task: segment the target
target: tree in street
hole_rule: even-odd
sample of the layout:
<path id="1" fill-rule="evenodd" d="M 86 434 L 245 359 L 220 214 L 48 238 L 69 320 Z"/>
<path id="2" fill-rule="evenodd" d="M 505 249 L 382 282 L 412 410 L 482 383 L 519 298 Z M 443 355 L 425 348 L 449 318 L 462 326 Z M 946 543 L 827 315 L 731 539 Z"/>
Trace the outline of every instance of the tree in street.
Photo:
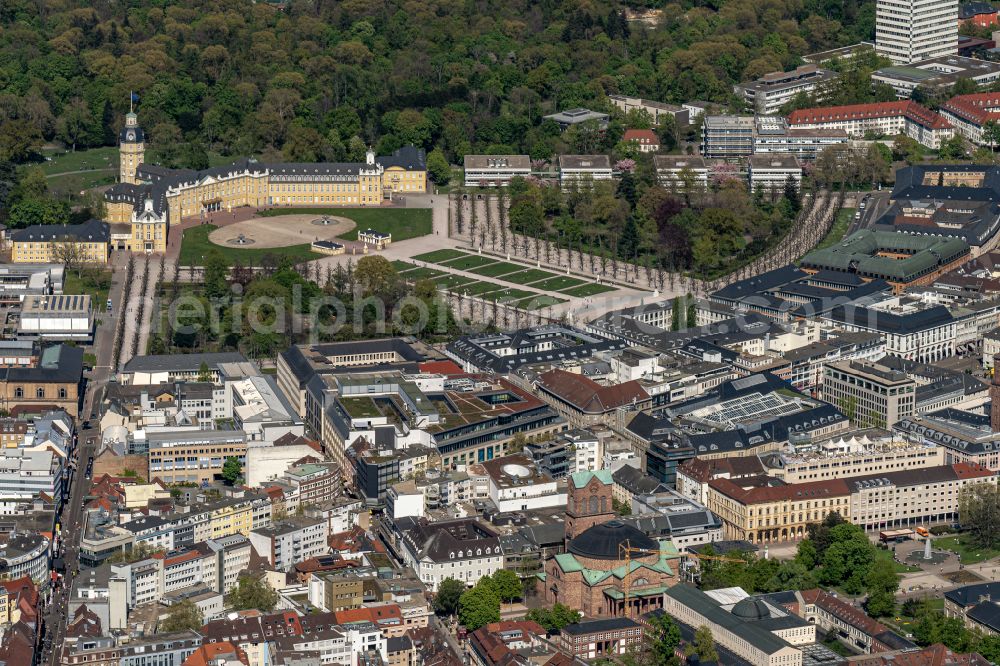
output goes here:
<path id="1" fill-rule="evenodd" d="M 464 583 L 453 578 L 447 578 L 439 584 L 437 593 L 434 598 L 434 608 L 435 612 L 446 615 L 453 615 L 458 609 L 460 598 L 467 588 Z"/>
<path id="2" fill-rule="evenodd" d="M 681 634 L 680 629 L 675 620 L 666 613 L 650 615 L 649 622 L 651 630 L 650 637 L 653 666 L 674 666 L 679 662 L 674 652 L 681 642 Z"/>
<path id="3" fill-rule="evenodd" d="M 692 643 L 688 645 L 685 651 L 689 655 L 697 655 L 701 662 L 713 662 L 718 661 L 719 657 L 715 645 L 713 636 L 711 630 L 708 626 L 702 625 L 696 631 Z"/>
<path id="4" fill-rule="evenodd" d="M 493 586 L 501 601 L 509 603 L 522 597 L 522 583 L 515 573 L 506 569 L 501 569 L 493 574 L 491 578 Z"/>
<path id="5" fill-rule="evenodd" d="M 470 632 L 488 624 L 500 621 L 500 598 L 491 584 L 488 577 L 484 577 L 474 588 L 468 590 L 462 594 L 459 600 L 458 616 L 460 621 Z"/>

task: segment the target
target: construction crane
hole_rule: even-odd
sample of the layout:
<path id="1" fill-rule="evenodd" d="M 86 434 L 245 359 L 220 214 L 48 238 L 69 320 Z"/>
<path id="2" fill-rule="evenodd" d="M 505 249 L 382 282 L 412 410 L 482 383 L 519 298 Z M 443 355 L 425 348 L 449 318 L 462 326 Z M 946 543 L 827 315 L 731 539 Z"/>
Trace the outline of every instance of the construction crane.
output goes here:
<path id="1" fill-rule="evenodd" d="M 679 557 L 691 557 L 701 560 L 711 560 L 747 564 L 746 560 L 713 555 L 704 555 L 688 551 L 680 553 L 672 549 L 661 548 L 654 549 L 631 546 L 631 542 L 627 540 L 619 544 L 620 559 L 625 561 L 625 572 L 622 583 L 625 615 L 631 619 L 630 597 L 631 593 L 630 566 L 633 553 L 641 557 L 655 554 L 664 557 L 675 554 Z"/>
<path id="2" fill-rule="evenodd" d="M 632 618 L 632 611 L 630 603 L 631 584 L 630 575 L 631 572 L 630 567 L 633 552 L 637 554 L 641 557 L 656 554 L 662 557 L 667 552 L 664 548 L 654 549 L 638 547 L 633 547 L 630 541 L 627 540 L 619 544 L 620 559 L 624 560 L 625 564 L 624 573 L 622 580 L 624 607 L 623 609 L 626 617 Z"/>
<path id="3" fill-rule="evenodd" d="M 632 592 L 632 582 L 629 577 L 632 560 L 632 553 L 637 553 L 641 558 L 650 555 L 657 555 L 664 557 L 669 553 L 676 552 L 660 548 L 640 548 L 632 545 L 628 539 L 618 544 L 618 554 L 620 559 L 625 561 L 625 574 L 622 578 L 622 593 L 625 603 L 625 613 L 627 617 L 632 617 L 632 609 L 629 603 Z M 688 552 L 677 554 L 681 557 L 694 556 L 708 560 L 720 560 L 724 562 L 739 562 L 745 564 L 747 560 L 742 560 L 716 555 L 702 555 Z"/>

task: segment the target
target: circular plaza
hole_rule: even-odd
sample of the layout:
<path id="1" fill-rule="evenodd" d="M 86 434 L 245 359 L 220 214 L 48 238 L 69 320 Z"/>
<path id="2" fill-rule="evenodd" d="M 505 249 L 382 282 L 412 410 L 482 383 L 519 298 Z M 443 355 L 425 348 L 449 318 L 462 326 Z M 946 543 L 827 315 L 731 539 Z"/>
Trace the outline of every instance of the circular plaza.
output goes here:
<path id="1" fill-rule="evenodd" d="M 245 246 L 256 248 L 277 248 L 310 243 L 317 240 L 327 240 L 342 236 L 356 227 L 355 222 L 346 218 L 335 216 L 318 216 L 314 214 L 290 214 L 262 217 L 256 217 L 220 227 L 211 231 L 208 237 L 211 242 L 224 247 Z"/>

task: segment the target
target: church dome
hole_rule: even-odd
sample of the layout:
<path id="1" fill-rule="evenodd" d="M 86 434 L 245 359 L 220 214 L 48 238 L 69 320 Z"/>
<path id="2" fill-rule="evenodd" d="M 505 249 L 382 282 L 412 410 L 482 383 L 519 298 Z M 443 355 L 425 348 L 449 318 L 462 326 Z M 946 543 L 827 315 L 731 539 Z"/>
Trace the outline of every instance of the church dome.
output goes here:
<path id="1" fill-rule="evenodd" d="M 605 523 L 592 526 L 569 542 L 568 551 L 573 554 L 592 559 L 618 560 L 623 558 L 619 547 L 627 542 L 630 547 L 652 552 L 646 553 L 632 553 L 633 558 L 646 556 L 659 551 L 659 544 L 639 530 L 619 520 L 615 519 Z"/>
<path id="2" fill-rule="evenodd" d="M 731 612 L 735 616 L 748 621 L 754 621 L 764 619 L 770 617 L 770 611 L 763 600 L 748 597 L 741 600 L 734 605 Z"/>

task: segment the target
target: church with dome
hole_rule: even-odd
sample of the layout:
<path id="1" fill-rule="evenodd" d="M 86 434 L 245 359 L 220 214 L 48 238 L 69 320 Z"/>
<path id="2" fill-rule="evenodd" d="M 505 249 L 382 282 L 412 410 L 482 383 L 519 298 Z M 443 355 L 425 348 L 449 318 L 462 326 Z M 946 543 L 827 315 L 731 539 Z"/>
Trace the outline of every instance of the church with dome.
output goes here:
<path id="1" fill-rule="evenodd" d="M 570 476 L 567 493 L 565 552 L 557 554 L 546 561 L 543 574 L 539 576 L 546 604 L 562 603 L 590 617 L 636 616 L 662 607 L 663 593 L 677 582 L 680 554 L 670 540 L 656 541 L 634 527 L 618 519 L 612 507 L 612 480 L 610 472 L 604 470 L 596 472 L 579 472 Z"/>

